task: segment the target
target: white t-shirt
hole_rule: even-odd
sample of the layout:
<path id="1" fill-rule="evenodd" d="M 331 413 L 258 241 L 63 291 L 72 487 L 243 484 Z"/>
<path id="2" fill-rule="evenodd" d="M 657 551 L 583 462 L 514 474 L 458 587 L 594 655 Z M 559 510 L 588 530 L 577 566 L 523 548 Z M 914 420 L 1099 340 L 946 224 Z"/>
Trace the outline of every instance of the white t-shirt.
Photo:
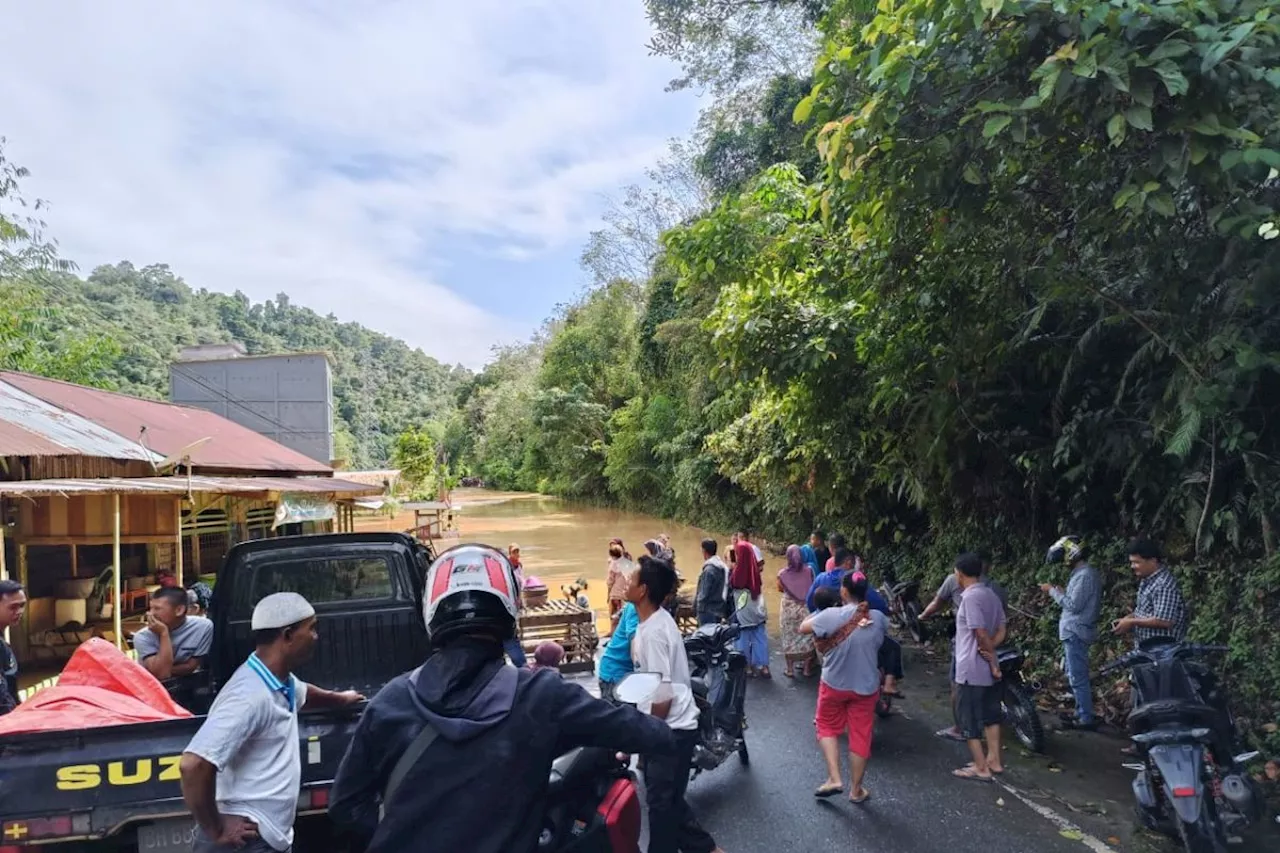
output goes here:
<path id="1" fill-rule="evenodd" d="M 690 673 L 681 635 L 674 620 L 666 609 L 660 608 L 648 618 L 640 622 L 632 642 L 632 655 L 636 672 L 650 672 L 662 674 L 664 683 L 669 683 L 673 694 L 671 707 L 665 720 L 673 730 L 681 731 L 694 730 L 698 727 L 698 711 L 690 685 Z"/>
<path id="2" fill-rule="evenodd" d="M 763 565 L 764 561 L 764 555 L 760 547 L 754 544 L 755 543 L 750 543 L 757 561 L 759 564 Z"/>
<path id="3" fill-rule="evenodd" d="M 300 745 L 297 712 L 306 701 L 307 684 L 291 675 L 295 697 L 292 709 L 284 695 L 268 686 L 248 664 L 239 667 L 218 694 L 205 721 L 185 751 L 199 756 L 217 767 L 216 798 L 220 813 L 248 818 L 257 823 L 262 840 L 273 849 L 283 852 L 291 847 L 301 779 Z"/>

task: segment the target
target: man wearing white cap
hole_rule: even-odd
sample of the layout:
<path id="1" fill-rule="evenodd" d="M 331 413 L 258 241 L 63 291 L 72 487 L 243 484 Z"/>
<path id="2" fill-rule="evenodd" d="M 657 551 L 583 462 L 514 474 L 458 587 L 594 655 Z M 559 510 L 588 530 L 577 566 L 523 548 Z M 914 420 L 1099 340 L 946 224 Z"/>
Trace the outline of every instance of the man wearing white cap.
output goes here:
<path id="1" fill-rule="evenodd" d="M 314 608 L 303 596 L 288 591 L 264 597 L 254 608 L 251 623 L 256 649 L 220 690 L 205 721 L 182 756 L 180 770 L 184 798 L 199 826 L 192 850 L 196 853 L 237 850 L 241 853 L 279 853 L 292 849 L 293 827 L 301 781 L 301 769 L 297 712 L 302 708 L 344 707 L 365 699 L 355 691 L 333 692 L 303 682 L 291 673 L 311 659 L 318 636 Z"/>

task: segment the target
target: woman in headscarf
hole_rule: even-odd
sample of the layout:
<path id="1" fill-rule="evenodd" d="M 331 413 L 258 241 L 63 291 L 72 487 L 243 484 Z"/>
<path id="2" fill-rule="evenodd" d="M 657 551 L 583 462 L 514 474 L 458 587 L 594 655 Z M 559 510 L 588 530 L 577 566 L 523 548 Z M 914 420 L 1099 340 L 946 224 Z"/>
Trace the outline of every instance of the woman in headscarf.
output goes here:
<path id="1" fill-rule="evenodd" d="M 736 647 L 746 656 L 750 674 L 770 679 L 767 627 L 767 614 L 762 589 L 762 581 L 760 569 L 750 542 L 738 541 L 734 547 L 734 561 L 730 576 L 730 587 L 734 602 L 734 618 L 741 628 Z"/>
<path id="2" fill-rule="evenodd" d="M 806 561 L 802 546 L 790 545 L 786 551 L 786 565 L 778 572 L 777 587 L 781 594 L 780 625 L 781 642 L 786 662 L 784 673 L 788 678 L 794 677 L 794 667 L 798 664 L 802 666 L 802 673 L 806 678 L 810 675 L 815 649 L 812 635 L 800 633 L 799 628 L 809 614 L 805 602 L 814 578 L 814 573 L 810 563 Z"/>

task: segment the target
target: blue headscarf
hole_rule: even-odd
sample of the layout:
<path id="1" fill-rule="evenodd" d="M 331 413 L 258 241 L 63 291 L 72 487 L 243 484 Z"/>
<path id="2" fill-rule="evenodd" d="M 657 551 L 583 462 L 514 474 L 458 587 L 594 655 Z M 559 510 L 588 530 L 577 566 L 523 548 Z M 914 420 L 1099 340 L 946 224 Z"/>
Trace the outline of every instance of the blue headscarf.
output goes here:
<path id="1" fill-rule="evenodd" d="M 823 570 L 822 567 L 818 566 L 818 561 L 816 553 L 812 546 L 808 544 L 802 544 L 800 548 L 803 562 L 809 565 L 813 570 L 815 575 Z"/>

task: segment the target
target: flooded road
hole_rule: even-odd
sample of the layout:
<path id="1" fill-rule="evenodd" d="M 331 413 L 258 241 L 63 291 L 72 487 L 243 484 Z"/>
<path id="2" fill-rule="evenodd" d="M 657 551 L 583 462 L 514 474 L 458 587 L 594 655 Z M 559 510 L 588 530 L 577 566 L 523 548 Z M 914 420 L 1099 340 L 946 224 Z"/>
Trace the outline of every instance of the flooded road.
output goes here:
<path id="1" fill-rule="evenodd" d="M 460 541 L 478 541 L 504 549 L 513 542 L 521 547 L 525 576 L 534 575 L 546 582 L 551 598 L 561 597 L 560 586 L 584 577 L 589 583 L 586 593 L 596 614 L 601 632 L 608 632 L 606 579 L 609 539 L 619 536 L 634 558 L 644 552 L 643 541 L 667 534 L 675 551 L 677 568 L 684 579 L 683 590 L 693 593 L 702 564 L 700 540 L 709 537 L 716 540 L 722 555 L 730 540 L 729 533 L 711 531 L 655 517 L 612 509 L 578 505 L 545 496 L 496 494 L 478 490 L 460 490 L 454 494 L 454 505 L 459 508 Z M 777 595 L 773 582 L 783 558 L 766 553 L 765 586 L 771 618 L 777 609 Z"/>

